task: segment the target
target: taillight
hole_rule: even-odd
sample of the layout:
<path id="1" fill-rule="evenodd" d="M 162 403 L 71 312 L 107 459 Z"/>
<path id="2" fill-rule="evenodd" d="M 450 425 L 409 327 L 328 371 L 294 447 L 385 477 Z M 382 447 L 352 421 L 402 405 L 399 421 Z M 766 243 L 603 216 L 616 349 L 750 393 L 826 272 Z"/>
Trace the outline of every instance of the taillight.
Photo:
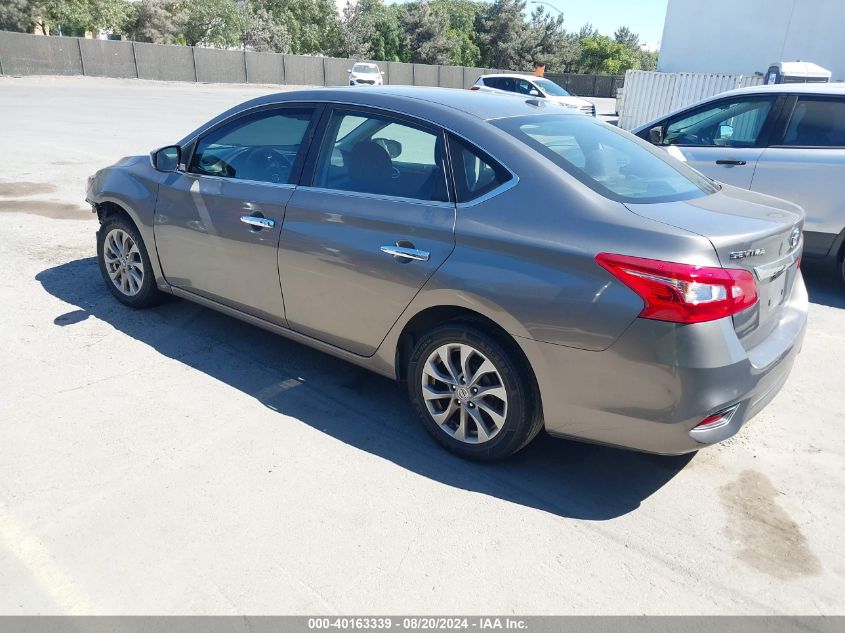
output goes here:
<path id="1" fill-rule="evenodd" d="M 645 304 L 639 317 L 681 323 L 695 323 L 713 320 L 733 315 L 754 305 L 758 299 L 756 283 L 752 274 L 748 270 L 698 266 L 615 254 L 601 253 L 595 257 L 597 263 L 607 270 L 642 298 Z"/>
<path id="2" fill-rule="evenodd" d="M 470 87 L 469 86 L 469 90 L 474 91 L 479 90 L 479 86 L 475 85 L 474 85 Z"/>

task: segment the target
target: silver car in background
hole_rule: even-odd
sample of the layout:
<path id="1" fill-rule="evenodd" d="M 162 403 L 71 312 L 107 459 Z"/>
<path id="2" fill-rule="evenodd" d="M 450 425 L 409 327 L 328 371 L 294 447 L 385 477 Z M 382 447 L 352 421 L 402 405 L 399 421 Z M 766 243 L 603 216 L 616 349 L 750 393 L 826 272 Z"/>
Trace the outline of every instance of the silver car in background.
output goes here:
<path id="1" fill-rule="evenodd" d="M 260 97 L 229 110 L 172 145 L 98 171 L 90 180 L 86 196 L 98 215 L 97 252 L 103 279 L 113 295 L 127 306 L 147 308 L 169 293 L 220 311 L 406 383 L 411 400 L 425 428 L 447 449 L 470 459 L 500 459 L 522 448 L 544 427 L 550 434 L 662 453 L 687 453 L 731 436 L 774 397 L 785 382 L 802 343 L 807 318 L 807 296 L 800 271 L 803 213 L 795 204 L 713 182 L 636 137 L 601 122 L 542 102 L 448 89 L 388 87 L 370 90 L 314 89 Z"/>
<path id="2" fill-rule="evenodd" d="M 841 186 L 845 173 L 845 84 L 788 84 L 746 88 L 723 93 L 655 120 L 634 130 L 638 136 L 666 149 L 704 174 L 721 182 L 786 199 L 799 204 L 806 212 L 804 256 L 808 258 L 826 259 L 836 266 L 845 281 L 845 201 Z"/>

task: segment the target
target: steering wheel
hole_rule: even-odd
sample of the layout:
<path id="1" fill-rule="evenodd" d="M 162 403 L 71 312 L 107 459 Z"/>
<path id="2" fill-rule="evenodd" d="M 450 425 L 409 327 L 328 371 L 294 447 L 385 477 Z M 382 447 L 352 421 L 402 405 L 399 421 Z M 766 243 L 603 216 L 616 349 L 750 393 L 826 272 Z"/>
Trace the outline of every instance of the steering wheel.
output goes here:
<path id="1" fill-rule="evenodd" d="M 278 183 L 283 183 L 287 181 L 289 175 L 293 168 L 293 164 L 289 157 L 276 149 L 260 147 L 250 151 L 244 164 L 244 168 L 239 177 L 245 179 Z"/>

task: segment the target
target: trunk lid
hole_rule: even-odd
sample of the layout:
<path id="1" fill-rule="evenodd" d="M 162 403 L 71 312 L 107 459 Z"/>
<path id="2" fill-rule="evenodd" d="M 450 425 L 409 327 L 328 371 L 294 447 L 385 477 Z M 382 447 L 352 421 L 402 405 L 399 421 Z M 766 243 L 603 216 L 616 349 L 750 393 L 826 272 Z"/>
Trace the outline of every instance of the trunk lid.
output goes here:
<path id="1" fill-rule="evenodd" d="M 750 349 L 771 333 L 779 321 L 786 300 L 799 273 L 797 263 L 803 247 L 802 231 L 805 215 L 799 206 L 783 200 L 722 184 L 722 189 L 717 193 L 692 200 L 653 204 L 629 204 L 625 205 L 635 214 L 701 235 L 710 240 L 723 267 L 748 270 L 754 275 L 759 299 L 755 306 L 733 316 L 735 331 L 746 349 Z"/>

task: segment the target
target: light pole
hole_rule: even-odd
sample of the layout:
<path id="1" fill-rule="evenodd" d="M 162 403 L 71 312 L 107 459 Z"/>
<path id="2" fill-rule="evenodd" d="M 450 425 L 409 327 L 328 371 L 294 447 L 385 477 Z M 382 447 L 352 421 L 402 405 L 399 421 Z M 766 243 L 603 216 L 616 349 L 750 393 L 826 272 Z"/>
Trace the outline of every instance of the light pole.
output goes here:
<path id="1" fill-rule="evenodd" d="M 532 0 L 528 3 L 531 4 L 536 4 L 545 5 L 553 9 L 559 13 L 559 14 L 563 15 L 563 11 L 550 3 L 540 0 Z"/>

